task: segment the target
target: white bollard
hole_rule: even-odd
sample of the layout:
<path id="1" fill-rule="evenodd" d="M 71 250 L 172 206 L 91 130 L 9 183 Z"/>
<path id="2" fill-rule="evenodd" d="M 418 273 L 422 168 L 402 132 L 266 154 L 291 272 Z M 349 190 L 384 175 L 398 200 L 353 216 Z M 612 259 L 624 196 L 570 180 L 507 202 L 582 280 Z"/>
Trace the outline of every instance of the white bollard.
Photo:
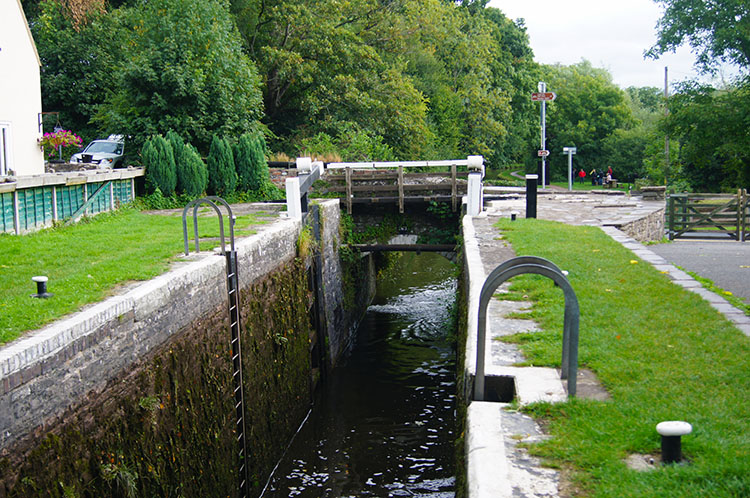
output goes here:
<path id="1" fill-rule="evenodd" d="M 482 205 L 481 199 L 482 195 L 482 173 L 470 173 L 468 177 L 468 197 L 467 214 L 470 216 L 477 216 L 481 213 Z"/>
<path id="2" fill-rule="evenodd" d="M 301 220 L 302 216 L 301 202 L 300 185 L 299 178 L 295 177 L 293 178 L 287 178 L 286 181 L 287 216 L 291 219 L 297 219 Z"/>

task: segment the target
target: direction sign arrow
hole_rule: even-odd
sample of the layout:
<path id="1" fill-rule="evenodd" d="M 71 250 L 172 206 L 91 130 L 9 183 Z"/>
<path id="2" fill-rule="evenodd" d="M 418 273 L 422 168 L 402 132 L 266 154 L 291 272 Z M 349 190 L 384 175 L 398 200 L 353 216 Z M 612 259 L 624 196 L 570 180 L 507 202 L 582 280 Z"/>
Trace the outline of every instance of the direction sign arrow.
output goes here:
<path id="1" fill-rule="evenodd" d="M 555 100 L 556 96 L 555 92 L 532 92 L 531 97 L 532 101 L 551 101 Z"/>
<path id="2" fill-rule="evenodd" d="M 549 155 L 551 153 L 547 150 L 538 150 L 538 156 L 541 157 L 545 157 Z"/>

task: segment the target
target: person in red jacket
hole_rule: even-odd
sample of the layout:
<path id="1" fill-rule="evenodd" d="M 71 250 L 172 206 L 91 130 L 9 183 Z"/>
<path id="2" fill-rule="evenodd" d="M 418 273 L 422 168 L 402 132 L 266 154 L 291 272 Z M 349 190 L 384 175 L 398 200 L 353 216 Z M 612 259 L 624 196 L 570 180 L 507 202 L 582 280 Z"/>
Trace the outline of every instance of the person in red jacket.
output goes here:
<path id="1" fill-rule="evenodd" d="M 586 175 L 585 171 L 582 169 L 581 168 L 578 174 L 579 179 L 579 183 L 583 184 L 584 183 L 584 179 Z"/>

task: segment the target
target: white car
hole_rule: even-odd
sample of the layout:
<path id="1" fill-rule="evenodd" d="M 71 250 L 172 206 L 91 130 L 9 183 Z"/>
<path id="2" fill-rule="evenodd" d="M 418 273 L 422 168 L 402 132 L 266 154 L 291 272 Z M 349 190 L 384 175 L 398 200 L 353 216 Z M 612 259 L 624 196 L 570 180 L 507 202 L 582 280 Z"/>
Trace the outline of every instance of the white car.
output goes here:
<path id="1" fill-rule="evenodd" d="M 85 163 L 96 164 L 104 168 L 116 168 L 123 167 L 124 145 L 124 140 L 122 135 L 110 135 L 107 139 L 95 140 L 88 144 L 84 150 L 71 156 L 70 163 Z"/>

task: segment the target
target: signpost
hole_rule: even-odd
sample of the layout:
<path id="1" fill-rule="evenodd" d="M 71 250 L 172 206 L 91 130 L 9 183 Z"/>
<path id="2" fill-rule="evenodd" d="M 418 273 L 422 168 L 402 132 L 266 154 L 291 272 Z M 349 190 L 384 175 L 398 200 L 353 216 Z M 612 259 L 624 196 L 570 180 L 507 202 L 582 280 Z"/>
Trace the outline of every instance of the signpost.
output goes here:
<path id="1" fill-rule="evenodd" d="M 568 175 L 569 191 L 573 191 L 573 186 L 572 159 L 572 155 L 576 154 L 577 150 L 576 147 L 564 147 L 562 152 L 568 155 Z"/>
<path id="2" fill-rule="evenodd" d="M 551 101 L 555 100 L 556 96 L 557 95 L 553 92 L 533 92 L 531 97 L 532 101 Z"/>
<path id="3" fill-rule="evenodd" d="M 546 164 L 545 157 L 550 154 L 546 147 L 546 102 L 555 100 L 556 96 L 555 92 L 546 92 L 546 82 L 538 82 L 538 92 L 533 92 L 531 96 L 532 101 L 537 101 L 541 102 L 541 146 L 537 156 L 542 157 L 541 174 L 541 180 L 542 188 L 546 189 Z"/>

